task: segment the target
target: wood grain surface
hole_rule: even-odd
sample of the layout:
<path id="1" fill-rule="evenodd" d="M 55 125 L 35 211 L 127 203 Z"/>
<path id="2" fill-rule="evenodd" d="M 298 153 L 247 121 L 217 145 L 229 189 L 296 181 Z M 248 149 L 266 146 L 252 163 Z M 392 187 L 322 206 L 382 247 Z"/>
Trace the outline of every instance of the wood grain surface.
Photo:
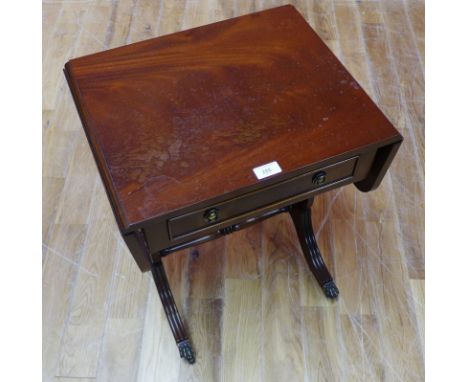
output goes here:
<path id="1" fill-rule="evenodd" d="M 247 229 L 190 250 L 177 252 L 164 259 L 173 292 L 199 354 L 194 367 L 181 362 L 150 275 L 141 273 L 122 241 L 61 69 L 66 61 L 76 57 L 287 3 L 279 1 L 195 1 L 101 0 L 93 1 L 43 1 L 43 375 L 43 381 L 424 381 L 424 2 L 416 0 L 346 1 L 305 0 L 292 2 L 329 47 L 406 139 L 379 189 L 363 194 L 351 185 L 316 197 L 312 213 L 318 243 L 342 294 L 335 304 L 325 299 L 303 259 L 290 217 L 281 214 Z"/>
<path id="2" fill-rule="evenodd" d="M 283 170 L 276 181 L 306 167 L 367 146 L 400 139 L 398 132 L 293 6 L 283 6 L 136 43 L 71 60 L 64 66 L 69 84 L 119 224 L 124 231 L 135 225 L 220 196 L 230 200 L 232 193 L 263 186 L 251 169 L 276 160 Z"/>

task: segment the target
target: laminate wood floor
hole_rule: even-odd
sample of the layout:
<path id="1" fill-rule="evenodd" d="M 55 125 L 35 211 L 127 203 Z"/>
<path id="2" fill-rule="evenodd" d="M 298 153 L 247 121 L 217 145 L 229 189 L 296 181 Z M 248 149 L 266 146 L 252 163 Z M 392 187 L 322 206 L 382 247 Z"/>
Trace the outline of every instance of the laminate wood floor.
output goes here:
<path id="1" fill-rule="evenodd" d="M 380 189 L 364 195 L 351 185 L 316 198 L 313 220 L 321 249 L 342 293 L 337 303 L 325 299 L 307 267 L 288 216 L 277 216 L 261 224 L 199 247 L 199 255 L 186 250 L 164 259 L 172 288 L 197 350 L 197 363 L 192 367 L 181 361 L 150 275 L 140 273 L 120 236 L 61 69 L 67 59 L 286 3 L 281 1 L 149 0 L 52 0 L 43 3 L 43 381 L 52 381 L 326 381 L 424 381 L 424 2 L 415 0 L 345 1 L 291 1 L 309 22 L 406 138 Z"/>

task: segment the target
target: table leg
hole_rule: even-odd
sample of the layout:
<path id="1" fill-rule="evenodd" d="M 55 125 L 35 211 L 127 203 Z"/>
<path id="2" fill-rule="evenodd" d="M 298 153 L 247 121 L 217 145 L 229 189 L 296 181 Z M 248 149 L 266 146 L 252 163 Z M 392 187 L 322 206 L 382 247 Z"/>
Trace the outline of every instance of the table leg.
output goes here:
<path id="1" fill-rule="evenodd" d="M 195 358 L 190 341 L 186 333 L 184 325 L 182 321 L 173 297 L 167 278 L 161 259 L 159 259 L 153 263 L 151 269 L 154 280 L 163 306 L 171 329 L 180 352 L 180 356 L 185 359 L 191 364 L 195 363 Z"/>
<path id="2" fill-rule="evenodd" d="M 290 206 L 289 212 L 294 223 L 299 240 L 305 257 L 309 267 L 312 272 L 325 293 L 326 297 L 333 299 L 338 297 L 339 291 L 334 282 L 324 262 L 317 244 L 313 231 L 311 215 L 311 210 L 310 208 L 313 202 L 313 198 L 312 198 L 305 201 L 294 204 Z"/>

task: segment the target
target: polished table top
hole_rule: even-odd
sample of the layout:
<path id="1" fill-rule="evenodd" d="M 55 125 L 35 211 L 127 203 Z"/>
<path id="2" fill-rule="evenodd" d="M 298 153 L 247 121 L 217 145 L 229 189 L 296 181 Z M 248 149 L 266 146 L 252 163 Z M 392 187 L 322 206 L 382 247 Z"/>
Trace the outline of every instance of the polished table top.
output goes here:
<path id="1" fill-rule="evenodd" d="M 69 61 L 64 69 L 121 231 L 130 230 L 139 224 L 216 198 L 227 199 L 304 173 L 310 167 L 349 152 L 380 142 L 400 140 L 400 135 L 338 60 L 292 6 L 284 6 L 133 44 Z M 276 161 L 281 172 L 259 180 L 252 169 Z"/>

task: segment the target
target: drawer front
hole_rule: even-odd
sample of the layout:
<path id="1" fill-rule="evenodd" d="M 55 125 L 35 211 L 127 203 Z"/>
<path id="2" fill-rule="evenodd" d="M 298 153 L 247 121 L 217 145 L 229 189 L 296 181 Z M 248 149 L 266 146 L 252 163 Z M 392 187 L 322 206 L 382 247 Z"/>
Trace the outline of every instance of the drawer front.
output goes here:
<path id="1" fill-rule="evenodd" d="M 176 239 L 189 234 L 240 215 L 250 211 L 304 192 L 329 186 L 336 182 L 353 176 L 358 157 L 354 157 L 349 159 L 315 170 L 253 192 L 243 195 L 231 200 L 217 204 L 202 210 L 195 211 L 173 218 L 168 221 L 169 234 L 171 239 Z"/>

